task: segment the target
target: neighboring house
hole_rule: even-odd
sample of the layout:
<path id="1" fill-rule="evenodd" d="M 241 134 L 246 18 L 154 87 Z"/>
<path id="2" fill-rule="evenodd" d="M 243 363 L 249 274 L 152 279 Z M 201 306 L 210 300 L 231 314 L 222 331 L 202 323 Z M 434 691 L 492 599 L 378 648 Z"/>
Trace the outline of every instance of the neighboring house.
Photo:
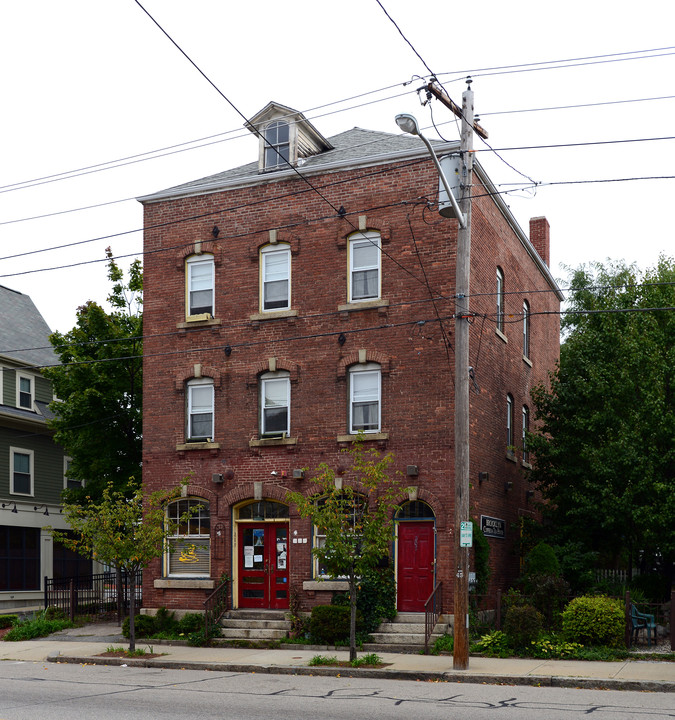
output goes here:
<path id="1" fill-rule="evenodd" d="M 53 540 L 45 526 L 66 530 L 67 526 L 60 512 L 61 493 L 67 485 L 67 459 L 52 438 L 53 433 L 47 428 L 47 421 L 52 415 L 48 407 L 53 398 L 50 382 L 41 375 L 41 368 L 58 362 L 49 342 L 50 330 L 28 295 L 0 286 L 0 609 L 42 605 L 45 576 L 69 576 L 82 569 L 82 561 Z"/>
<path id="2" fill-rule="evenodd" d="M 424 146 L 417 138 L 356 128 L 326 139 L 299 113 L 271 102 L 248 123 L 262 132 L 257 162 L 141 198 L 145 212 L 144 306 L 144 482 L 148 492 L 189 480 L 183 496 L 167 512 L 176 519 L 191 505 L 200 505 L 199 513 L 178 532 L 165 556 L 145 572 L 144 603 L 148 608 L 198 609 L 223 573 L 231 576 L 234 607 L 288 608 L 290 587 L 297 590 L 303 610 L 327 601 L 344 582 L 327 582 L 310 552 L 324 537 L 285 500 L 287 489 L 311 491 L 308 476 L 323 461 L 352 483 L 344 451 L 363 430 L 367 446 L 391 453 L 409 493 L 400 495 L 391 553 L 397 580 L 398 609 L 421 610 L 436 581 L 443 581 L 445 611 L 452 609 L 453 549 L 453 333 L 456 221 L 437 215 L 438 175 Z M 473 192 L 470 361 L 475 381 L 471 395 L 471 512 L 490 538 L 493 589 L 507 587 L 518 573 L 517 538 L 520 519 L 534 514 L 525 475 L 530 459 L 521 437 L 530 420 L 530 390 L 553 369 L 559 353 L 559 291 L 549 271 L 549 227 L 545 218 L 532 219 L 528 238 L 479 164 L 475 167 Z M 457 143 L 437 143 L 439 155 L 457 150 Z"/>

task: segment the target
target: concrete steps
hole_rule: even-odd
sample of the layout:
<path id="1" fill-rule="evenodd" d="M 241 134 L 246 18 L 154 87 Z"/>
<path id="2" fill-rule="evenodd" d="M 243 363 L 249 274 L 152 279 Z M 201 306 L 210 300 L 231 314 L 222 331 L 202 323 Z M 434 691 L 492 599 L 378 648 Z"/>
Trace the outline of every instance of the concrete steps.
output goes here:
<path id="1" fill-rule="evenodd" d="M 285 611 L 265 610 L 247 610 L 231 610 L 224 614 L 220 621 L 221 631 L 221 638 L 229 640 L 248 640 L 257 641 L 278 640 L 286 637 L 291 627 L 290 621 L 286 619 Z"/>
<path id="2" fill-rule="evenodd" d="M 424 613 L 398 613 L 393 622 L 386 622 L 381 624 L 376 632 L 371 633 L 372 642 L 364 644 L 364 650 L 372 652 L 405 652 L 416 653 L 424 649 L 425 618 Z M 441 615 L 430 640 L 430 645 L 447 631 L 448 619 Z"/>

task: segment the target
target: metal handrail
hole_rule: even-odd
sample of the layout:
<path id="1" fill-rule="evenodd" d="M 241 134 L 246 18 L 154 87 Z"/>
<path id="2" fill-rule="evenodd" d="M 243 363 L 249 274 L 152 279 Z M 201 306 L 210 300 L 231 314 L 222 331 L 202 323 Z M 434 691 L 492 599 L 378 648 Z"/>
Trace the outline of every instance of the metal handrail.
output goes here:
<path id="1" fill-rule="evenodd" d="M 203 604 L 204 608 L 205 628 L 205 638 L 209 638 L 210 628 L 215 625 L 229 608 L 229 579 L 219 585 L 207 598 Z"/>
<path id="2" fill-rule="evenodd" d="M 441 614 L 442 608 L 442 582 L 438 582 L 424 605 L 425 611 L 425 654 L 428 654 L 428 644 L 437 622 Z"/>

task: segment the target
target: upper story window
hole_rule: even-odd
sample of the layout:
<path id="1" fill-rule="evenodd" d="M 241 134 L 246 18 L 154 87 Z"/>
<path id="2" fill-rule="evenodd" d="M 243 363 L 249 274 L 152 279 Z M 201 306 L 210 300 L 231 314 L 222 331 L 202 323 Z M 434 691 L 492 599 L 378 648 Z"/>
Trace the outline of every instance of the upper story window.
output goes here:
<path id="1" fill-rule="evenodd" d="M 33 410 L 34 392 L 34 380 L 31 376 L 21 375 L 17 373 L 17 387 L 18 407 L 30 410 Z"/>
<path id="2" fill-rule="evenodd" d="M 529 359 L 530 355 L 530 309 L 528 301 L 524 299 L 523 306 L 523 356 Z"/>
<path id="3" fill-rule="evenodd" d="M 183 498 L 169 504 L 167 508 L 167 518 L 172 526 L 172 532 L 169 538 L 167 554 L 165 560 L 165 571 L 168 576 L 209 577 L 210 573 L 210 512 L 208 500 Z"/>
<path id="4" fill-rule="evenodd" d="M 69 476 L 70 468 L 72 460 L 68 457 L 64 457 L 64 463 L 63 461 L 64 471 L 64 483 L 63 485 L 64 489 L 79 489 L 83 487 L 84 483 L 83 481 Z"/>
<path id="5" fill-rule="evenodd" d="M 511 452 L 514 445 L 513 408 L 514 406 L 512 394 L 507 394 L 506 421 L 506 438 L 507 450 Z"/>
<path id="6" fill-rule="evenodd" d="M 188 318 L 205 314 L 214 317 L 214 287 L 215 283 L 214 258 L 211 254 L 191 255 L 187 260 L 186 266 L 187 280 L 187 306 L 186 311 Z"/>
<path id="7" fill-rule="evenodd" d="M 353 235 L 349 238 L 349 302 L 356 302 L 380 298 L 381 278 L 381 249 L 379 232 L 366 232 Z"/>
<path id="8" fill-rule="evenodd" d="M 381 423 L 381 367 L 374 362 L 352 366 L 349 371 L 349 433 L 354 434 L 360 431 L 367 433 L 380 431 Z"/>
<path id="9" fill-rule="evenodd" d="M 504 332 L 504 275 L 503 270 L 499 267 L 497 267 L 496 276 L 496 320 L 497 328 L 500 332 Z"/>
<path id="10" fill-rule="evenodd" d="M 263 436 L 267 435 L 290 434 L 290 373 L 283 371 L 265 373 L 260 376 L 260 431 Z"/>
<path id="11" fill-rule="evenodd" d="M 274 121 L 268 125 L 264 132 L 265 145 L 264 150 L 264 168 L 267 170 L 287 167 L 290 159 L 290 138 L 289 123 L 282 121 Z"/>
<path id="12" fill-rule="evenodd" d="M 32 496 L 34 493 L 34 458 L 33 451 L 15 448 L 10 448 L 10 472 L 11 484 L 10 493 L 15 494 Z"/>
<path id="13" fill-rule="evenodd" d="M 261 305 L 263 311 L 271 311 L 286 310 L 290 308 L 290 285 L 291 255 L 290 246 L 282 244 L 268 245 L 261 249 Z"/>
<path id="14" fill-rule="evenodd" d="M 527 435 L 529 432 L 529 420 L 530 412 L 527 405 L 523 405 L 522 412 L 522 459 L 523 463 L 529 463 L 530 456 L 529 449 L 527 445 Z"/>
<path id="15" fill-rule="evenodd" d="M 190 380 L 187 385 L 187 410 L 186 435 L 188 440 L 197 441 L 213 440 L 214 434 L 214 386 L 212 378 L 201 378 Z"/>

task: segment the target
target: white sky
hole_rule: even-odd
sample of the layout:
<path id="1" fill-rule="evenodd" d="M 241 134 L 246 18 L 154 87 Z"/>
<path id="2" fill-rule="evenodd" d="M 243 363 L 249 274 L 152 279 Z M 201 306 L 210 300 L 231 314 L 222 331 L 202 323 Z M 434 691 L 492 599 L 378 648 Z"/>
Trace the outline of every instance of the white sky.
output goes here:
<path id="1" fill-rule="evenodd" d="M 142 250 L 142 207 L 134 200 L 22 222 L 11 221 L 131 198 L 247 163 L 257 157 L 257 140 L 243 128 L 243 120 L 183 56 L 133 0 L 5 0 L 0 3 L 1 120 L 0 155 L 0 283 L 30 295 L 52 329 L 66 331 L 74 325 L 76 308 L 90 298 L 103 303 L 109 289 L 104 262 L 18 274 L 101 259 L 108 244 L 118 257 Z M 467 70 L 473 75 L 476 107 L 493 149 L 675 136 L 674 98 L 582 108 L 492 115 L 506 111 L 675 96 L 675 7 L 670 0 L 586 0 L 465 3 L 448 0 L 382 0 L 382 4 L 455 100 L 460 103 Z M 423 83 L 402 84 L 427 70 L 374 0 L 289 0 L 240 3 L 222 0 L 143 0 L 144 6 L 242 114 L 251 116 L 272 100 L 302 111 L 326 137 L 356 126 L 396 133 L 395 114 L 413 112 L 429 138 L 435 138 L 429 108 L 420 106 L 415 89 Z M 653 266 L 661 252 L 673 256 L 672 197 L 675 179 L 558 185 L 512 194 L 507 202 L 526 232 L 530 217 L 545 215 L 551 222 L 553 275 L 565 279 L 560 263 L 571 266 L 609 258 Z M 504 160 L 540 183 L 675 175 L 675 140 L 500 152 Z M 19 190 L 9 186 L 223 133 L 215 145 Z M 489 74 L 479 69 L 633 52 L 578 67 Z M 490 152 L 477 155 L 496 184 L 525 181 Z M 434 100 L 434 119 L 447 140 L 459 137 L 450 112 Z M 80 245 L 7 259 L 11 255 L 76 243 Z M 317 107 L 366 93 L 363 97 L 314 111 Z"/>

